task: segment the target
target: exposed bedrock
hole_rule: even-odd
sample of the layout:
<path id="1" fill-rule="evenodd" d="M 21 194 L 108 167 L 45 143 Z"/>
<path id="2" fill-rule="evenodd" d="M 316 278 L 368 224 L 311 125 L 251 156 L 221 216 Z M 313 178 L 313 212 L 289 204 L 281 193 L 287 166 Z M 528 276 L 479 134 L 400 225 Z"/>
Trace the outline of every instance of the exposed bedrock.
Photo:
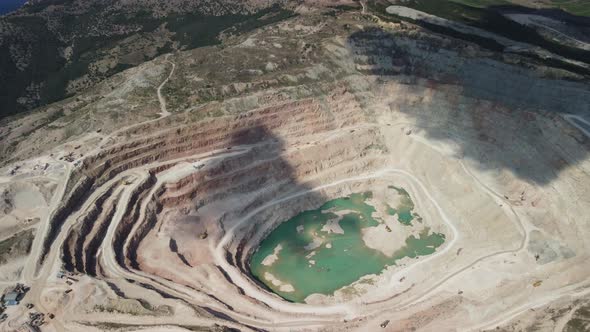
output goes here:
<path id="1" fill-rule="evenodd" d="M 86 272 L 85 260 L 84 249 L 88 249 L 88 253 L 95 251 L 91 248 L 87 248 L 86 244 L 94 238 L 102 227 L 101 226 L 113 213 L 113 204 L 112 200 L 117 197 L 110 198 L 114 188 L 109 188 L 103 195 L 99 197 L 83 216 L 79 217 L 75 225 L 64 242 L 63 255 L 64 268 L 71 271 L 75 270 L 82 273 Z M 108 198 L 112 201 L 107 202 Z"/>
<path id="2" fill-rule="evenodd" d="M 53 236 L 67 230 L 62 252 L 66 268 L 101 278 L 133 280 L 170 298 L 208 307 L 232 319 L 269 316 L 286 321 L 296 313 L 301 319 L 334 321 L 379 315 L 388 307 L 401 319 L 411 316 L 417 302 L 444 305 L 433 293 L 451 291 L 450 299 L 457 295 L 456 279 L 465 281 L 476 265 L 519 258 L 536 267 L 534 252 L 541 252 L 547 270 L 531 269 L 531 279 L 547 273 L 570 273 L 572 283 L 579 282 L 582 275 L 575 266 L 562 270 L 545 262 L 552 257 L 582 261 L 586 247 L 579 234 L 588 234 L 583 224 L 560 225 L 560 214 L 550 202 L 553 197 L 586 197 L 589 189 L 557 175 L 564 173 L 580 178 L 587 172 L 588 139 L 552 113 L 522 111 L 463 95 L 464 88 L 423 80 L 408 84 L 373 75 L 348 77 L 355 87 L 337 87 L 329 95 L 279 103 L 236 116 L 231 115 L 194 123 L 179 115 L 129 129 L 129 139 L 88 157 L 72 177 L 73 184 L 61 210 L 52 219 Z M 446 236 L 445 242 L 431 257 L 404 260 L 331 295 L 320 294 L 309 297 L 304 304 L 288 303 L 258 282 L 250 273 L 249 259 L 262 240 L 279 224 L 304 210 L 315 209 L 329 200 L 360 192 L 378 190 L 393 184 L 407 189 L 427 227 Z M 574 200 L 566 213 L 572 218 L 588 204 L 583 200 Z M 528 247 L 530 229 L 558 228 L 559 236 L 545 232 L 535 233 L 533 246 Z M 478 308 L 486 301 L 470 290 L 472 308 Z M 529 280 L 510 279 L 508 287 L 527 287 Z M 505 285 L 484 278 L 486 289 L 501 288 Z M 549 257 L 551 247 L 568 254 Z"/>
<path id="3" fill-rule="evenodd" d="M 233 146 L 255 143 L 264 138 L 265 133 L 256 129 L 263 127 L 269 130 L 286 130 L 284 117 L 294 120 L 295 124 L 287 127 L 292 136 L 302 136 L 316 131 L 320 131 L 338 126 L 331 111 L 322 110 L 319 104 L 311 100 L 303 100 L 267 108 L 256 112 L 255 116 L 251 113 L 233 117 L 217 119 L 202 123 L 168 130 L 155 136 L 138 139 L 130 143 L 120 145 L 86 158 L 81 168 L 73 172 L 68 185 L 65 199 L 51 218 L 50 229 L 45 238 L 44 253 L 59 232 L 66 218 L 83 204 L 90 194 L 124 171 L 149 165 L 156 171 L 161 171 L 174 164 L 166 164 L 166 160 L 177 159 L 207 153 Z M 359 115 L 353 115 L 349 112 L 348 117 L 358 118 Z M 284 113 L 292 113 L 293 119 Z"/>
<path id="4" fill-rule="evenodd" d="M 65 313 L 76 312 L 70 323 L 103 321 L 108 309 L 98 311 L 93 299 L 142 300 L 140 314 L 163 305 L 174 309 L 174 316 L 137 317 L 125 314 L 107 317 L 111 321 L 160 326 L 183 324 L 192 329 L 222 323 L 248 330 L 380 330 L 384 320 L 399 330 L 438 330 L 457 325 L 467 330 L 484 330 L 509 318 L 553 300 L 588 296 L 588 275 L 590 188 L 588 184 L 590 139 L 564 119 L 562 113 L 582 114 L 590 109 L 590 89 L 574 74 L 560 73 L 571 80 L 551 79 L 549 68 L 518 66 L 518 55 L 494 53 L 431 33 L 373 22 L 371 16 L 351 11 L 348 20 L 331 21 L 329 14 L 306 26 L 296 20 L 208 50 L 178 51 L 164 58 L 178 68 L 162 90 L 170 110 L 134 125 L 127 108 L 117 112 L 125 125 L 90 132 L 91 142 L 70 147 L 76 154 L 74 163 L 59 163 L 69 175 L 61 201 L 49 202 L 54 211 L 38 229 L 45 238 L 33 241 L 31 252 L 41 256 L 38 277 L 25 272 L 25 280 L 43 279 L 42 290 L 34 286 L 31 293 L 40 312 Z M 425 255 L 414 251 L 383 263 L 343 286 L 325 292 L 315 291 L 290 300 L 278 291 L 297 292 L 299 286 L 286 277 L 256 272 L 255 254 L 261 254 L 261 268 L 286 261 L 275 244 L 268 252 L 262 249 L 284 223 L 306 211 L 313 217 L 328 202 L 343 201 L 369 193 L 366 203 L 376 209 L 361 216 L 378 221 L 375 227 L 353 221 L 361 247 L 392 259 L 410 241 L 430 232 L 444 241 L 426 245 Z M 325 228 L 288 229 L 284 234 L 304 234 L 300 266 L 321 273 L 317 249 L 334 249 L 326 239 L 335 233 L 349 235 L 341 222 L 354 209 L 324 211 L 331 218 Z M 411 228 L 400 220 L 400 192 L 406 192 L 418 220 Z M 61 265 L 81 281 L 68 286 L 53 276 Z M 334 251 L 334 256 L 346 265 L 359 261 Z M 55 296 L 62 307 L 43 305 Z M 123 98 L 112 107 L 134 102 Z M 6 211 L 14 208 L 12 202 L 5 202 Z M 294 50 L 310 50 L 307 57 Z M 268 52 L 259 52 L 263 41 Z M 105 114 L 89 111 L 98 118 Z"/>

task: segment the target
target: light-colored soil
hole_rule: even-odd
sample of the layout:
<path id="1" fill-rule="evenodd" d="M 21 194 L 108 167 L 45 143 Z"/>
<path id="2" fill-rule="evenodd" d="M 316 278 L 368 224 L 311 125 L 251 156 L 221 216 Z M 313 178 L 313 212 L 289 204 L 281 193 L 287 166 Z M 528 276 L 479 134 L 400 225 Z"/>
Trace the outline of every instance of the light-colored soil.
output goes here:
<path id="1" fill-rule="evenodd" d="M 79 142 L 93 141 L 91 146 L 55 145 L 40 157 L 48 163 L 47 171 L 35 170 L 33 158 L 9 164 L 2 171 L 1 186 L 9 188 L 0 225 L 7 235 L 31 227 L 38 231 L 26 261 L 15 260 L 2 280 L 21 281 L 32 286 L 22 303 L 34 303 L 36 311 L 56 315 L 41 328 L 48 331 L 102 330 L 107 326 L 149 331 L 199 326 L 212 329 L 222 326 L 244 330 L 406 331 L 508 329 L 515 320 L 551 319 L 531 314 L 531 309 L 550 307 L 562 308 L 590 298 L 588 259 L 590 167 L 587 136 L 563 118 L 541 108 L 523 110 L 510 103 L 522 97 L 509 95 L 492 102 L 485 97 L 484 85 L 473 88 L 448 77 L 448 81 L 379 73 L 397 71 L 396 47 L 417 52 L 424 46 L 390 24 L 386 33 L 401 33 L 394 38 L 348 39 L 351 33 L 374 32 L 379 26 L 356 11 L 334 19 L 310 13 L 254 32 L 248 39 L 229 38 L 225 47 L 188 51 L 154 60 L 148 80 L 152 88 L 150 101 L 166 98 L 165 87 L 190 74 L 203 80 L 186 81 L 187 88 L 194 92 L 193 107 L 182 111 L 157 105 L 140 114 L 152 114 L 134 123 L 127 118 L 104 133 L 90 132 L 80 135 Z M 303 303 L 290 303 L 269 292 L 248 274 L 248 256 L 275 226 L 302 211 L 317 208 L 326 201 L 357 192 L 374 191 L 373 202 L 386 201 L 395 207 L 401 198 L 384 190 L 391 184 L 407 189 L 424 223 L 406 229 L 379 203 L 374 204 L 392 235 L 387 238 L 366 232 L 362 235 L 367 245 L 390 255 L 406 237 L 426 227 L 446 235 L 445 243 L 432 255 L 402 260 L 377 275 L 369 275 L 329 296 L 312 296 Z M 581 98 L 575 103 L 588 106 L 580 85 L 539 79 L 537 88 L 547 92 L 538 98 Z M 9 318 L 0 325 L 4 331 L 20 327 L 28 315 L 23 306 L 9 309 Z M 58 158 L 80 148 L 85 151 L 70 162 Z M 271 74 L 263 72 L 271 54 L 278 65 Z M 151 66 L 147 64 L 126 74 L 129 81 Z M 71 280 L 56 277 L 61 269 L 70 270 Z M 489 59 L 472 65 L 492 71 Z M 33 227 L 25 225 L 26 217 L 40 218 Z M 245 83 L 236 84 L 238 68 Z M 384 330 L 380 326 L 386 319 L 391 322 Z M 224 66 L 206 63 L 213 58 Z M 17 164 L 21 166 L 14 175 L 9 173 Z M 298 57 L 306 49 L 307 60 Z M 496 70 L 505 64 L 493 62 Z M 555 316 L 559 326 L 567 325 Z M 335 223 L 328 228 L 340 231 Z"/>

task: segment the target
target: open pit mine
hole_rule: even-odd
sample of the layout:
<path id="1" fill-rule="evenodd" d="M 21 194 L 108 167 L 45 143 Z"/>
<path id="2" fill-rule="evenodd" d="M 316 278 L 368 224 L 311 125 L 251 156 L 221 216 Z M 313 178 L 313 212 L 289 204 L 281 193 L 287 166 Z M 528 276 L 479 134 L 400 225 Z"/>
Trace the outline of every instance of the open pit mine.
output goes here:
<path id="1" fill-rule="evenodd" d="M 586 37 L 574 34 L 566 41 L 575 54 L 535 43 L 537 39 L 517 40 L 498 32 L 450 21 L 399 3 L 342 1 L 327 5 L 320 0 L 283 4 L 254 18 L 262 23 L 247 29 L 243 25 L 221 31 L 215 45 L 184 47 L 176 40 L 145 61 L 89 85 L 89 77 L 70 80 L 68 97 L 1 120 L 0 219 L 0 287 L 4 290 L 0 331 L 588 331 L 590 327 L 590 70 Z M 515 9 L 505 16 L 557 29 L 545 11 Z M 89 69 L 112 64 L 122 55 L 102 50 Z M 159 37 L 177 35 L 171 23 L 158 27 Z M 117 50 L 136 45 L 137 39 L 126 39 Z M 1 18 L 12 25 L 23 13 Z M 586 30 L 590 24 L 580 16 L 577 22 Z"/>

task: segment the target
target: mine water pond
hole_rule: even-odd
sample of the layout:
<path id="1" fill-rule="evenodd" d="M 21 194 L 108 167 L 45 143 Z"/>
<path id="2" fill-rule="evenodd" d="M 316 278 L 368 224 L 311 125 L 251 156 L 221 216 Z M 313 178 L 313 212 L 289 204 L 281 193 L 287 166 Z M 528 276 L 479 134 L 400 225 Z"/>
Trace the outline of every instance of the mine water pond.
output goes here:
<path id="1" fill-rule="evenodd" d="M 317 209 L 302 212 L 278 226 L 262 241 L 250 260 L 250 268 L 252 275 L 277 294 L 287 300 L 295 302 L 303 302 L 308 295 L 318 293 L 330 295 L 340 288 L 351 284 L 368 274 L 378 274 L 401 258 L 422 256 L 432 254 L 445 240 L 444 234 L 431 232 L 428 227 L 423 227 L 421 217 L 413 211 L 414 205 L 409 195 L 404 189 L 391 186 L 387 190 L 395 190 L 402 196 L 394 209 L 388 203 L 386 214 L 394 217 L 401 227 L 421 226 L 416 234 L 407 237 L 404 244 L 389 257 L 381 251 L 366 246 L 363 237 L 363 229 L 381 225 L 380 229 L 390 237 L 395 229 L 381 226 L 382 220 L 373 213 L 377 211 L 368 201 L 372 196 L 371 192 L 358 193 L 329 201 Z"/>

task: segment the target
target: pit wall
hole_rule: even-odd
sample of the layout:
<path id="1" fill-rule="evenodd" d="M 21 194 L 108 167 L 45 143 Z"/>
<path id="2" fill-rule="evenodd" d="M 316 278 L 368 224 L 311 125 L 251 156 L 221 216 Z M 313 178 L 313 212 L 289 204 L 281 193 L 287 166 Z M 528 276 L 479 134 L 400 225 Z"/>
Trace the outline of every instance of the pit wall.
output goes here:
<path id="1" fill-rule="evenodd" d="M 224 117 L 158 132 L 156 135 L 142 137 L 127 143 L 112 147 L 84 160 L 83 164 L 72 173 L 64 200 L 50 221 L 50 229 L 45 239 L 41 264 L 53 242 L 67 219 L 89 199 L 91 193 L 98 191 L 113 179 L 130 170 L 149 166 L 150 177 L 135 189 L 122 223 L 118 225 L 114 242 L 117 248 L 127 248 L 122 238 L 128 235 L 142 213 L 139 203 L 148 196 L 146 192 L 155 181 L 156 176 L 174 166 L 177 160 L 190 159 L 191 156 L 222 152 L 234 146 L 256 144 L 265 140 L 276 145 L 283 132 L 292 138 L 302 137 L 337 128 L 340 124 L 335 119 L 333 111 L 324 109 L 312 99 L 286 103 L 236 116 Z M 194 190 L 188 190 L 184 195 L 168 196 L 170 189 L 162 189 L 161 193 L 156 193 L 156 197 L 165 196 L 162 200 L 152 197 L 142 222 L 142 226 L 135 226 L 138 232 L 129 241 L 129 246 L 133 249 L 155 221 L 150 219 L 164 207 L 174 206 L 183 201 L 186 205 L 195 198 Z M 88 222 L 82 222 L 82 226 L 78 226 L 72 229 L 62 253 L 67 267 L 81 272 L 85 271 L 80 254 L 82 243 L 94 243 L 97 241 L 84 241 L 85 236 L 90 232 Z M 232 180 L 221 175 L 247 161 L 239 160 L 230 160 L 207 172 L 206 176 L 220 178 L 205 183 L 198 189 L 206 191 L 221 186 L 222 182 Z M 103 201 L 112 191 L 108 191 L 102 195 L 96 206 L 86 211 L 82 211 L 82 220 L 90 220 L 100 214 Z M 122 251 L 116 250 L 118 262 L 137 266 L 130 254 L 121 255 L 120 252 L 130 252 L 126 249 Z M 362 113 L 353 113 L 354 107 L 338 113 L 341 119 L 362 118 Z M 175 185 L 181 187 L 188 183 L 202 180 L 203 174 L 197 174 Z M 351 95 L 339 90 L 333 99 L 344 98 L 351 101 Z M 268 166 L 261 165 L 257 171 L 264 172 Z M 276 173 L 277 178 L 290 175 Z M 257 157 L 253 154 L 249 154 L 250 161 Z M 276 171 L 280 169 L 281 165 L 275 164 Z M 278 158 L 276 154 L 268 158 Z M 255 181 L 249 185 L 257 185 Z M 149 131 L 149 126 L 143 128 Z M 238 178 L 237 172 L 233 177 Z"/>

